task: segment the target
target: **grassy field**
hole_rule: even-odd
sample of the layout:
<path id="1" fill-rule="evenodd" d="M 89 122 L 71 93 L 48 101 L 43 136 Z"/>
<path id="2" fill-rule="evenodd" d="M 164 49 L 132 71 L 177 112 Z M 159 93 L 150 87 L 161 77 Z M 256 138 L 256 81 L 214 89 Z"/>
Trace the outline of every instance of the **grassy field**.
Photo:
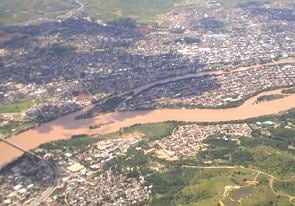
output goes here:
<path id="1" fill-rule="evenodd" d="M 32 20 L 36 20 L 39 18 L 54 18 L 58 15 L 63 14 L 72 9 L 78 6 L 70 0 L 49 0 L 51 1 L 43 0 L 0 0 L 0 24 L 4 24 L 17 23 Z"/>
<path id="2" fill-rule="evenodd" d="M 79 136 L 74 136 L 71 138 L 67 140 L 62 140 L 50 143 L 44 144 L 40 146 L 41 148 L 50 149 L 62 149 L 66 151 L 70 150 L 74 150 L 74 149 L 86 147 L 88 145 L 93 144 L 101 140 L 101 138 L 99 137 L 90 137 L 86 135 L 77 135 Z"/>
<path id="3" fill-rule="evenodd" d="M 289 194 L 295 196 L 295 179 L 293 179 L 293 181 L 286 182 L 280 181 L 275 181 L 274 185 L 274 189 L 277 191 L 287 192 Z"/>
<path id="4" fill-rule="evenodd" d="M 213 135 L 204 142 L 209 145 L 206 151 L 200 152 L 195 160 L 190 160 L 182 159 L 174 162 L 158 159 L 151 154 L 145 155 L 142 151 L 138 151 L 133 148 L 129 149 L 127 155 L 116 158 L 109 164 L 107 168 L 112 168 L 120 174 L 128 173 L 126 168 L 137 168 L 139 174 L 146 175 L 152 173 L 150 165 L 161 165 L 161 171 L 147 177 L 146 180 L 153 185 L 150 205 L 188 205 L 201 206 L 218 205 L 220 200 L 226 205 L 239 205 L 239 200 L 241 200 L 243 205 L 253 206 L 258 205 L 281 206 L 290 205 L 289 199 L 284 196 L 279 196 L 272 192 L 270 185 L 270 181 L 271 177 L 282 179 L 290 179 L 294 174 L 294 151 L 288 150 L 288 146 L 294 134 L 295 130 L 284 128 L 295 120 L 295 112 L 291 110 L 288 114 L 252 120 L 250 123 L 254 125 L 256 121 L 264 121 L 270 119 L 278 126 L 267 128 L 271 133 L 271 137 L 266 137 L 260 134 L 255 131 L 252 138 L 241 138 L 241 143 L 237 144 L 234 142 L 217 139 Z M 155 124 L 139 125 L 125 129 L 122 133 L 137 132 L 146 133 L 146 137 L 157 137 L 156 139 L 169 134 L 178 123 L 163 123 Z M 276 179 L 273 186 L 276 192 L 281 191 L 294 196 L 294 181 L 282 182 Z M 212 160 L 211 168 L 195 168 L 204 166 L 203 161 Z M 148 142 L 155 138 L 147 138 L 137 146 L 145 148 Z M 225 186 L 240 187 L 230 191 L 224 196 Z M 233 168 L 214 168 L 214 166 L 233 166 Z M 256 184 L 252 183 L 257 175 Z M 191 169 L 184 165 L 192 165 Z M 258 171 L 266 174 L 258 174 Z"/>
<path id="5" fill-rule="evenodd" d="M 32 106 L 32 102 L 30 101 L 25 101 L 23 102 L 16 103 L 10 104 L 3 104 L 1 105 L 0 103 L 0 113 L 16 113 L 25 111 L 31 107 Z"/>
<path id="6" fill-rule="evenodd" d="M 246 172 L 241 169 L 202 169 L 184 168 L 178 167 L 180 168 L 174 168 L 165 173 L 153 175 L 147 179 L 154 184 L 153 191 L 154 195 L 150 205 L 163 205 L 167 204 L 172 205 L 184 205 L 205 206 L 218 205 L 220 200 L 226 205 L 239 205 L 238 200 L 242 199 L 243 205 L 276 205 L 275 203 L 279 199 L 272 193 L 268 183 L 268 179 L 262 176 L 261 178 L 265 178 L 265 181 L 261 181 L 256 185 L 247 185 L 246 182 L 254 179 L 256 173 L 250 172 Z M 223 189 L 227 186 L 240 187 L 239 189 L 234 189 L 225 194 Z"/>
<path id="7" fill-rule="evenodd" d="M 254 206 L 258 205 L 277 206 L 284 206 L 291 205 L 289 198 L 285 195 L 294 195 L 294 180 L 290 179 L 294 175 L 295 167 L 295 151 L 287 148 L 294 139 L 295 131 L 295 110 L 288 113 L 278 116 L 258 118 L 248 121 L 253 129 L 252 138 L 241 137 L 239 144 L 234 141 L 229 141 L 212 136 L 206 139 L 205 142 L 208 146 L 206 151 L 202 151 L 193 159 L 180 159 L 176 161 L 169 161 L 159 158 L 152 153 L 145 153 L 145 150 L 151 149 L 148 142 L 170 135 L 174 128 L 184 123 L 172 122 L 137 125 L 123 129 L 119 132 L 94 138 L 81 135 L 69 140 L 64 140 L 48 144 L 42 146 L 43 148 L 52 149 L 75 150 L 104 139 L 115 138 L 135 132 L 145 134 L 143 140 L 134 145 L 123 155 L 118 155 L 106 164 L 104 168 L 106 170 L 112 169 L 116 175 L 125 175 L 128 177 L 134 177 L 145 176 L 146 183 L 153 184 L 151 198 L 148 204 L 157 206 L 166 205 L 185 205 L 202 206 L 221 205 L 220 202 L 226 205 L 235 206 L 240 205 L 239 201 L 244 205 Z M 265 126 L 264 128 L 254 127 L 257 121 L 263 122 L 267 120 L 272 120 L 276 126 Z M 268 130 L 270 135 L 266 136 L 260 133 L 260 130 Z M 209 160 L 213 162 L 208 165 L 203 162 Z M 278 196 L 276 192 L 281 193 Z M 143 148 L 139 150 L 136 148 Z"/>
<path id="8" fill-rule="evenodd" d="M 9 135 L 10 133 L 11 135 L 12 130 L 17 128 L 21 126 L 21 124 L 16 122 L 13 122 L 9 124 L 4 126 L 0 126 L 0 134 L 4 135 L 5 136 Z"/>
<path id="9" fill-rule="evenodd" d="M 142 22 L 147 22 L 155 20 L 157 15 L 168 11 L 173 8 L 174 4 L 181 0 L 107 0 L 109 1 L 101 0 L 81 0 L 80 2 L 85 5 L 84 10 L 85 14 L 97 19 L 105 21 L 112 21 L 115 19 L 122 17 L 130 17 Z M 18 23 L 30 20 L 36 20 L 39 18 L 55 18 L 56 16 L 64 14 L 73 9 L 77 8 L 78 6 L 74 1 L 68 0 L 25 0 L 21 1 L 17 0 L 2 0 L 0 3 L 0 24 Z"/>
<path id="10" fill-rule="evenodd" d="M 185 7 L 191 7 L 205 9 L 207 4 L 205 0 L 107 0 L 79 0 L 84 6 L 84 14 L 105 22 L 111 21 L 123 17 L 130 17 L 142 23 L 152 23 L 156 21 L 158 14 L 166 13 L 176 7 L 178 8 Z M 65 14 L 70 11 L 79 7 L 79 6 L 75 1 L 69 0 L 21 0 L 23 1 L 15 0 L 2 0 L 0 3 L 0 24 L 20 23 L 30 20 L 36 20 L 39 18 L 56 18 L 57 16 Z M 231 7 L 245 4 L 251 1 L 249 0 L 220 0 L 221 5 L 225 7 Z M 290 0 L 276 0 L 282 2 L 293 2 Z M 262 2 L 276 1 L 274 0 L 258 0 Z"/>
<path id="11" fill-rule="evenodd" d="M 279 177 L 288 178 L 295 174 L 294 173 L 295 165 L 294 154 L 288 151 L 283 151 L 267 146 L 258 146 L 250 150 L 249 148 L 249 150 L 254 158 L 253 166 L 263 171 Z"/>
<path id="12" fill-rule="evenodd" d="M 106 138 L 114 138 L 120 136 L 124 136 L 124 135 L 137 132 L 138 133 L 142 133 L 145 137 L 145 139 L 150 139 L 148 140 L 157 139 L 166 136 L 170 135 L 173 130 L 176 126 L 180 124 L 181 123 L 171 122 L 167 122 L 163 123 L 158 123 L 142 124 L 136 125 L 126 128 L 121 129 L 120 132 L 113 133 L 104 135 L 103 137 Z"/>
<path id="13" fill-rule="evenodd" d="M 105 21 L 111 21 L 117 18 L 122 17 L 130 17 L 142 22 L 151 21 L 155 20 L 157 14 L 165 13 L 173 8 L 174 4 L 181 0 L 107 0 L 109 1 L 101 0 L 82 0 L 82 3 L 85 3 L 87 13 L 96 18 Z"/>

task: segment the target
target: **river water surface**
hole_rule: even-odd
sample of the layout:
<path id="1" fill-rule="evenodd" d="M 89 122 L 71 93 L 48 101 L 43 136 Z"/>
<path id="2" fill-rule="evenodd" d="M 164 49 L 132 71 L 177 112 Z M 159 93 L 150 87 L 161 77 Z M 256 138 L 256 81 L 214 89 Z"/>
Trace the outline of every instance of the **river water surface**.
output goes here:
<path id="1" fill-rule="evenodd" d="M 281 93 L 281 89 L 272 91 L 264 92 L 247 100 L 245 103 L 238 107 L 226 109 L 165 109 L 141 111 L 120 112 L 106 113 L 92 118 L 75 120 L 75 117 L 84 111 L 77 112 L 60 118 L 51 122 L 43 124 L 36 128 L 32 129 L 11 137 L 8 139 L 10 142 L 19 146 L 26 150 L 29 150 L 37 147 L 41 144 L 56 140 L 66 139 L 78 134 L 87 134 L 91 135 L 98 134 L 103 134 L 117 131 L 121 128 L 131 126 L 135 124 L 154 123 L 168 121 L 179 121 L 202 122 L 211 122 L 237 120 L 242 120 L 265 115 L 276 114 L 280 112 L 295 108 L 295 94 L 288 95 L 287 97 L 257 104 L 255 102 L 259 96 Z M 0 166 L 3 166 L 22 155 L 22 152 L 0 141 Z M 102 126 L 91 131 L 88 127 L 95 124 L 102 124 Z"/>

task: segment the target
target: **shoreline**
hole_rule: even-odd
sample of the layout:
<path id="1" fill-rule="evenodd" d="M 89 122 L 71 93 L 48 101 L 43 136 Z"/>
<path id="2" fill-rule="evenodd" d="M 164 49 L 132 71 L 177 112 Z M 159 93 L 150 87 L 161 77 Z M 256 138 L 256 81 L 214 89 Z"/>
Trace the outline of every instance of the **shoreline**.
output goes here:
<path id="1" fill-rule="evenodd" d="M 53 121 L 42 124 L 38 127 L 26 131 L 17 135 L 12 136 L 7 140 L 14 144 L 20 146 L 26 150 L 30 150 L 38 147 L 39 145 L 53 141 L 68 139 L 74 135 L 82 134 L 97 135 L 115 132 L 123 128 L 137 124 L 154 123 L 169 121 L 198 122 L 222 122 L 240 120 L 244 120 L 261 116 L 272 115 L 295 108 L 295 94 L 291 94 L 283 98 L 257 104 L 254 104 L 258 97 L 270 94 L 280 94 L 283 88 L 265 92 L 263 92 L 247 100 L 241 105 L 237 107 L 224 109 L 165 109 L 141 111 L 118 112 L 118 111 L 103 114 L 87 119 L 80 119 L 76 120 L 75 117 L 84 112 L 86 109 L 67 115 Z M 19 157 L 24 153 L 2 142 L 0 142 L 0 167 L 3 167 Z M 101 124 L 101 127 L 94 129 L 89 129 L 90 126 L 95 124 Z"/>

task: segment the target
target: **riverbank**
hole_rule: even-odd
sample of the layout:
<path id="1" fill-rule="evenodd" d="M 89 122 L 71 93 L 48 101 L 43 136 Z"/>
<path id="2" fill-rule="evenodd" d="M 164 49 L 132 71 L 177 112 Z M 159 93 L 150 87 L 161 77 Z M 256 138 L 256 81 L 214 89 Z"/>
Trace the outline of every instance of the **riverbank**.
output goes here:
<path id="1" fill-rule="evenodd" d="M 103 114 L 92 118 L 75 120 L 75 117 L 82 114 L 85 110 L 80 111 L 41 125 L 40 126 L 11 137 L 9 140 L 12 143 L 21 147 L 25 150 L 30 150 L 35 148 L 42 144 L 52 141 L 70 138 L 71 136 L 81 134 L 95 135 L 104 134 L 117 131 L 122 128 L 131 126 L 135 124 L 153 123 L 169 121 L 200 122 L 218 122 L 239 120 L 243 120 L 256 117 L 275 114 L 295 108 L 295 94 L 291 94 L 283 98 L 257 104 L 255 104 L 257 98 L 267 95 L 276 94 L 280 94 L 283 89 L 273 90 L 275 91 L 263 92 L 249 99 L 239 107 L 224 109 L 169 109 L 123 112 L 115 112 Z M 0 144 L 0 166 L 3 166 L 22 155 L 22 152 L 2 142 Z M 101 124 L 102 126 L 96 129 L 89 129 L 90 126 L 95 124 Z"/>

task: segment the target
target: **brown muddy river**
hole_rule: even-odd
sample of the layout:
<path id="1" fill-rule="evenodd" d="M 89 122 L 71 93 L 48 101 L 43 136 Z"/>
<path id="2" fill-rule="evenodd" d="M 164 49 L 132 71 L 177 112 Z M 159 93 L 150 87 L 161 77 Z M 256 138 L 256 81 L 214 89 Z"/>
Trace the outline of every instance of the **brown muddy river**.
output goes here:
<path id="1" fill-rule="evenodd" d="M 37 147 L 41 144 L 55 140 L 59 140 L 69 138 L 73 135 L 82 134 L 103 134 L 117 131 L 121 128 L 141 123 L 152 123 L 168 121 L 172 120 L 179 121 L 204 122 L 228 121 L 233 120 L 241 120 L 265 115 L 276 114 L 280 112 L 295 108 L 295 93 L 284 98 L 274 100 L 258 104 L 254 104 L 258 97 L 260 96 L 272 94 L 279 94 L 281 89 L 268 92 L 264 92 L 248 100 L 242 105 L 238 107 L 226 109 L 167 109 L 142 111 L 122 112 L 116 112 L 104 114 L 89 119 L 75 120 L 75 117 L 82 112 L 77 112 L 63 117 L 51 122 L 43 124 L 38 127 L 19 134 L 8 139 L 11 142 L 27 150 L 29 150 Z M 10 162 L 20 156 L 22 152 L 0 141 L 0 167 Z M 91 131 L 88 127 L 95 124 L 104 124 L 99 128 Z"/>

